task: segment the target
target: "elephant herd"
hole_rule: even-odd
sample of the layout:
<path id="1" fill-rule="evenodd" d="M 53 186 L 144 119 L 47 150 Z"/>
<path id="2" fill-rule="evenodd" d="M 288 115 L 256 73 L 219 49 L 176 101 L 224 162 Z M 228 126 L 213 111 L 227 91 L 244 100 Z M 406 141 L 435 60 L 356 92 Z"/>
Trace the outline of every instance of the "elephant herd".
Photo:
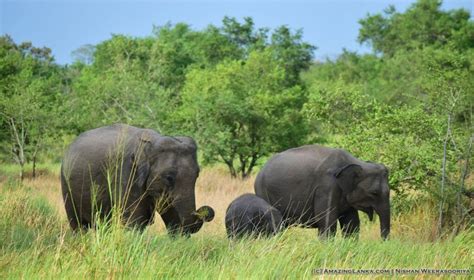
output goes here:
<path id="1" fill-rule="evenodd" d="M 65 153 L 61 168 L 61 183 L 66 212 L 70 225 L 74 231 L 96 227 L 97 221 L 111 221 L 113 217 L 118 217 L 121 223 L 134 228 L 142 229 L 153 222 L 155 213 L 160 215 L 169 233 L 173 235 L 180 234 L 188 236 L 199 231 L 205 222 L 211 222 L 214 217 L 214 210 L 207 205 L 196 209 L 195 198 L 195 183 L 200 171 L 197 159 L 197 144 L 192 138 L 164 136 L 151 129 L 144 129 L 122 124 L 117 124 L 87 131 L 78 136 Z M 318 229 L 320 237 L 325 238 L 335 235 L 338 221 L 344 236 L 358 235 L 360 223 L 358 211 L 365 212 L 372 221 L 374 211 L 379 216 L 381 236 L 387 238 L 390 231 L 390 207 L 387 169 L 384 165 L 360 160 L 343 150 L 314 145 L 307 145 L 278 153 L 268 160 L 257 176 L 254 187 L 256 194 L 245 194 L 233 200 L 226 210 L 225 225 L 229 238 L 251 235 L 270 236 L 289 226 L 296 225 Z"/>

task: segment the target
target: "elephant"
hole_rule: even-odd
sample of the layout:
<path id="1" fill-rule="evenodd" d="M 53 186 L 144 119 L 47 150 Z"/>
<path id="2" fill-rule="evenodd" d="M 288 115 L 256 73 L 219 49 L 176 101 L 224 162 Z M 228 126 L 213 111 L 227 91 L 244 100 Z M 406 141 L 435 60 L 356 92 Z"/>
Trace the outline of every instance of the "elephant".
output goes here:
<path id="1" fill-rule="evenodd" d="M 279 231 L 282 221 L 282 215 L 278 210 L 270 205 L 264 200 L 254 194 L 247 193 L 240 196 L 233 200 L 226 210 L 225 223 L 227 234 L 229 238 L 248 236 L 270 236 L 275 234 Z"/>
<path id="2" fill-rule="evenodd" d="M 254 185 L 255 193 L 281 212 L 286 226 L 295 224 L 310 228 L 318 228 L 319 234 L 322 239 L 336 235 L 338 220 L 344 237 L 358 236 L 360 225 L 358 210 L 366 213 L 371 221 L 375 210 L 379 217 L 381 237 L 385 240 L 390 234 L 390 204 L 388 178 L 388 170 L 384 165 L 358 159 L 345 150 L 326 147 L 319 145 L 306 145 L 281 152 L 270 158 L 258 174 Z"/>
<path id="3" fill-rule="evenodd" d="M 195 183 L 200 171 L 196 156 L 197 146 L 191 137 L 176 137 L 164 136 L 153 130 L 140 128 L 123 124 L 115 124 L 86 131 L 79 135 L 69 147 L 64 156 L 61 167 L 61 184 L 66 213 L 70 226 L 74 231 L 91 228 L 97 226 L 97 218 L 110 222 L 114 212 L 118 213 L 119 221 L 127 226 L 141 230 L 153 222 L 156 211 L 161 216 L 168 231 L 172 235 L 182 234 L 188 236 L 199 231 L 203 224 L 212 220 L 214 216 L 214 210 L 207 205 L 196 210 L 195 201 Z"/>

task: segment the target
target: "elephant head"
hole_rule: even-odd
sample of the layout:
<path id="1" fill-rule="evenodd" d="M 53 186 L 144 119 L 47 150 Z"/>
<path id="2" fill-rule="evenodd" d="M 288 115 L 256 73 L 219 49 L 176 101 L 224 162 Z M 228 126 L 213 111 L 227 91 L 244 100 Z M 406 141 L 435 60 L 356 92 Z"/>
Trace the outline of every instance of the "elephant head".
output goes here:
<path id="1" fill-rule="evenodd" d="M 210 222 L 214 217 L 214 212 L 212 208 L 208 206 L 204 206 L 196 210 L 195 197 L 195 184 L 200 171 L 199 168 L 196 154 L 197 146 L 193 139 L 189 137 L 173 137 L 163 136 L 151 130 L 145 130 L 140 136 L 133 156 L 136 173 L 134 177 L 135 183 L 139 186 L 143 186 L 145 194 L 150 196 L 156 200 L 156 209 L 162 217 L 168 229 L 172 233 L 181 233 L 186 235 L 198 232 L 204 222 Z"/>
<path id="2" fill-rule="evenodd" d="M 380 221 L 380 228 L 382 238 L 386 239 L 390 232 L 390 206 L 388 176 L 388 171 L 386 167 L 380 164 L 368 162 L 362 162 L 359 164 L 352 163 L 344 165 L 335 172 L 335 176 L 344 196 L 350 206 L 367 214 L 372 221 L 373 210 L 379 215 Z"/>

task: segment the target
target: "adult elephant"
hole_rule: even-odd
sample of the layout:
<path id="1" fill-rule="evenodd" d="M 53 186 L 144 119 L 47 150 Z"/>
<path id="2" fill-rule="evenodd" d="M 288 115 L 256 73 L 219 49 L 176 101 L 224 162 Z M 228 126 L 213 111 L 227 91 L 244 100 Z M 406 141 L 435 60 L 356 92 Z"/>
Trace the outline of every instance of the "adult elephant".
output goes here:
<path id="1" fill-rule="evenodd" d="M 386 239 L 390 231 L 390 210 L 388 176 L 388 171 L 385 165 L 359 160 L 346 151 L 317 145 L 308 145 L 287 150 L 272 157 L 265 165 L 256 178 L 255 187 L 255 193 L 276 208 L 282 213 L 287 225 L 292 224 L 301 224 L 305 226 L 319 229 L 319 235 L 325 237 L 335 235 L 338 219 L 344 235 L 358 234 L 360 222 L 358 214 L 358 210 L 365 212 L 372 221 L 374 209 L 380 218 L 380 228 L 382 238 Z"/>
<path id="2" fill-rule="evenodd" d="M 108 221 L 115 211 L 125 224 L 142 229 L 153 221 L 155 211 L 159 212 L 169 232 L 173 234 L 180 233 L 188 235 L 199 231 L 204 222 L 212 220 L 214 215 L 213 209 L 206 205 L 195 211 L 195 183 L 199 173 L 196 152 L 197 146 L 192 138 L 163 136 L 153 130 L 139 128 L 122 124 L 116 124 L 95 129 L 82 133 L 70 146 L 65 154 L 61 168 L 61 181 L 63 198 L 69 223 L 74 230 L 95 226 L 97 217 Z"/>

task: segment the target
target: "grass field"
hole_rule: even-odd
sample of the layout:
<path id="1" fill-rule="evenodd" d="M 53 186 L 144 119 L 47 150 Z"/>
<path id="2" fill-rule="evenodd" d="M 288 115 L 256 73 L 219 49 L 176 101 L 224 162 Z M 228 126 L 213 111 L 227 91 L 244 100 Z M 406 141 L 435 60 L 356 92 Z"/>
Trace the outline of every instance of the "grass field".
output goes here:
<path id="1" fill-rule="evenodd" d="M 474 230 L 467 230 L 456 236 L 448 236 L 440 240 L 435 239 L 436 213 L 434 206 L 426 204 L 413 207 L 412 213 L 393 217 L 391 239 L 385 242 L 381 241 L 378 222 L 369 222 L 364 215 L 359 240 L 345 239 L 340 237 L 324 242 L 317 239 L 317 232 L 311 229 L 291 228 L 271 239 L 264 239 L 231 241 L 227 240 L 223 223 L 226 206 L 239 194 L 253 191 L 254 176 L 247 181 L 233 180 L 220 168 L 204 169 L 199 178 L 196 189 L 197 197 L 197 206 L 210 205 L 216 210 L 215 220 L 204 225 L 201 231 L 190 238 L 168 238 L 160 217 L 143 233 L 116 227 L 106 231 L 101 229 L 83 234 L 73 234 L 67 224 L 60 194 L 59 165 L 40 166 L 40 175 L 36 180 L 28 179 L 21 185 L 11 178 L 15 173 L 15 167 L 2 167 L 0 177 L 0 279 L 10 278 L 39 279 L 62 278 L 79 279 L 112 278 L 159 279 L 163 278 L 190 279 L 208 278 L 213 279 L 266 279 L 328 277 L 314 273 L 316 269 L 327 268 L 354 269 L 410 269 L 423 268 L 446 269 L 469 269 L 473 271 Z M 449 275 L 419 274 L 406 274 L 411 278 L 444 278 Z M 386 275 L 367 275 L 358 277 L 380 278 L 390 276 Z M 332 276 L 338 278 L 355 277 L 340 274 Z M 473 275 L 461 275 L 467 279 Z"/>

